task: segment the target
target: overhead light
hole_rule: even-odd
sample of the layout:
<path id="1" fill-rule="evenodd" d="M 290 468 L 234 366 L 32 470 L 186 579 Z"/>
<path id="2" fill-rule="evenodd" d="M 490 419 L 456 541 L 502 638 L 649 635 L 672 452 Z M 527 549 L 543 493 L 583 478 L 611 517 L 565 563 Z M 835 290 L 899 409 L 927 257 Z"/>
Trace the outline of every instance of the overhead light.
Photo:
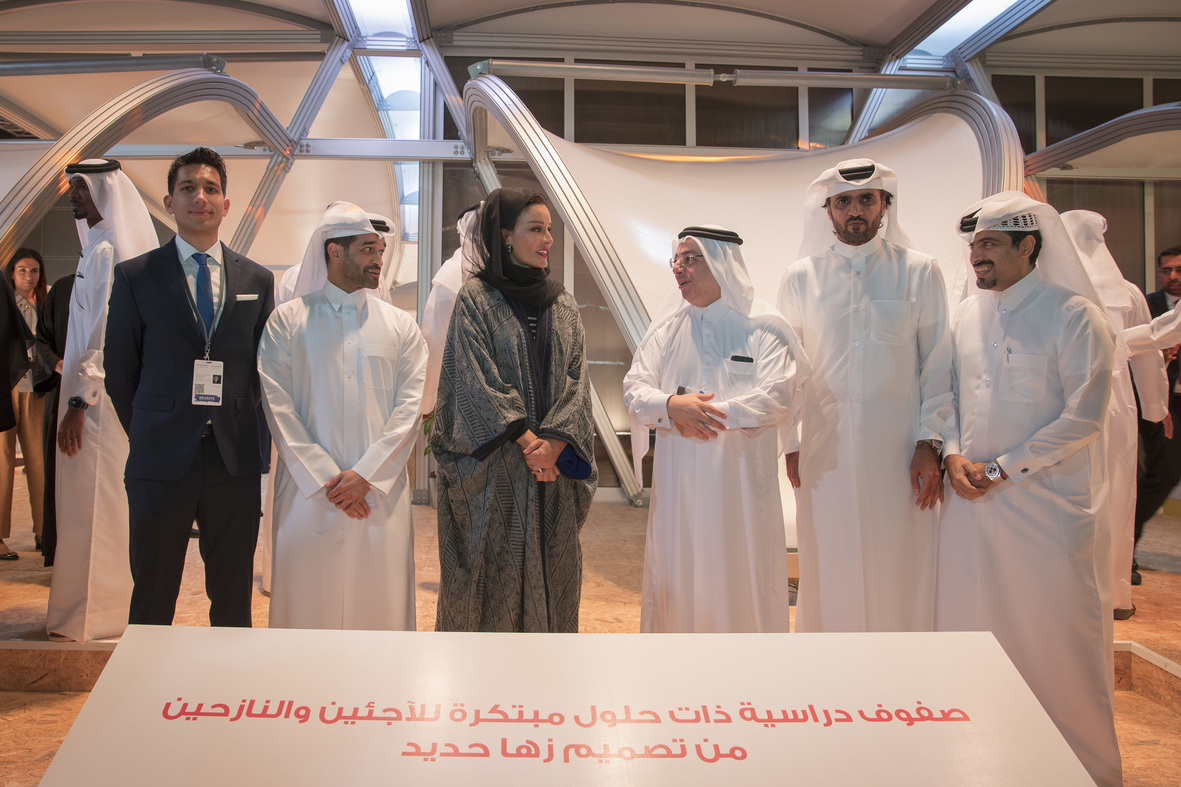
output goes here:
<path id="1" fill-rule="evenodd" d="M 964 83 L 955 77 L 942 75 L 855 74 L 836 72 L 807 72 L 767 71 L 740 69 L 735 71 L 732 78 L 736 86 L 786 86 L 882 89 L 949 90 L 962 88 Z"/>
<path id="2" fill-rule="evenodd" d="M 468 70 L 472 78 L 487 74 L 502 76 L 520 76 L 585 79 L 612 81 L 682 84 L 712 85 L 716 79 L 711 69 L 695 69 L 649 66 L 635 66 L 588 64 L 570 64 L 512 60 L 490 59 L 473 64 Z"/>
<path id="3" fill-rule="evenodd" d="M 0 76 L 30 76 L 148 71 L 172 71 L 185 68 L 201 68 L 220 73 L 224 72 L 226 61 L 218 56 L 207 54 L 177 54 L 103 57 L 26 61 L 12 61 L 0 63 Z"/>

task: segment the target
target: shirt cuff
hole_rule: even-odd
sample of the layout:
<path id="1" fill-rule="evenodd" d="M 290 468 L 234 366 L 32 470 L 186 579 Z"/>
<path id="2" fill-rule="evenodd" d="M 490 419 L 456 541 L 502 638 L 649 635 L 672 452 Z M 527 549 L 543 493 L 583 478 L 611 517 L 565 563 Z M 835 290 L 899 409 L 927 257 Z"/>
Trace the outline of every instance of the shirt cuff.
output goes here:
<path id="1" fill-rule="evenodd" d="M 672 395 L 663 393 L 652 397 L 639 408 L 637 414 L 637 420 L 642 424 L 650 427 L 668 429 L 672 427 L 672 420 L 668 414 L 668 401 Z"/>
<path id="2" fill-rule="evenodd" d="M 1020 446 L 1007 454 L 996 458 L 996 462 L 1011 480 L 1018 482 L 1040 470 L 1042 466 L 1025 446 Z"/>

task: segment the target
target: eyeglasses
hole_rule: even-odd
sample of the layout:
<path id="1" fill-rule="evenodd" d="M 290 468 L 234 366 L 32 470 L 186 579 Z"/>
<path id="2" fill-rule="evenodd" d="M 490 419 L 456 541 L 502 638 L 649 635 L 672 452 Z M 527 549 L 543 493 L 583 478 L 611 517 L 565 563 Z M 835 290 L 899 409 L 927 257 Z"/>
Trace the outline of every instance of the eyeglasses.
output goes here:
<path id="1" fill-rule="evenodd" d="M 679 267 L 683 270 L 693 267 L 700 260 L 704 259 L 703 255 L 691 253 L 675 254 L 669 261 L 670 268 L 675 270 Z"/>

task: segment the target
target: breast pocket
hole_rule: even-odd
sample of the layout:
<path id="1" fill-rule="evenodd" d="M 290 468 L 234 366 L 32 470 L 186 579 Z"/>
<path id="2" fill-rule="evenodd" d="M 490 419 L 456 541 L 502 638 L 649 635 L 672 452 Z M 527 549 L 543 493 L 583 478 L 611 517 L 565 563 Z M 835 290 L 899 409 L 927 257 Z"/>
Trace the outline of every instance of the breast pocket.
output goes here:
<path id="1" fill-rule="evenodd" d="M 885 344 L 899 344 L 914 340 L 914 331 L 911 325 L 913 306 L 910 301 L 886 301 L 871 301 L 871 337 L 874 342 Z"/>
<path id="2" fill-rule="evenodd" d="M 1039 402 L 1045 394 L 1047 367 L 1047 359 L 1044 355 L 1021 354 L 1007 354 L 1002 365 L 999 395 L 1001 399 L 1013 402 Z"/>
<path id="3" fill-rule="evenodd" d="M 391 345 L 371 344 L 366 344 L 363 348 L 366 386 L 376 390 L 388 391 L 396 389 L 398 384 L 397 375 L 398 363 L 400 356 L 397 348 Z"/>
<path id="4" fill-rule="evenodd" d="M 729 398 L 749 392 L 755 387 L 755 364 L 751 362 L 724 359 L 723 364 L 726 374 L 726 386 L 725 397 Z"/>

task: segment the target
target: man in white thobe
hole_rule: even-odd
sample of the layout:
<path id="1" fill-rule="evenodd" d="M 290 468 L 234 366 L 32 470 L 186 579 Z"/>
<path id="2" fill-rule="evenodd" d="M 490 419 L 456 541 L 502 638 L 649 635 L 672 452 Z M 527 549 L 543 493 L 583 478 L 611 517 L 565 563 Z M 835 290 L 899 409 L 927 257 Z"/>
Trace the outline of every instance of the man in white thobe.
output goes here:
<path id="1" fill-rule="evenodd" d="M 464 255 L 469 243 L 469 237 L 475 229 L 480 202 L 465 209 L 459 216 L 456 227 L 461 243 L 448 260 L 444 262 L 433 278 L 431 290 L 423 310 L 421 329 L 429 351 L 428 363 L 423 398 L 423 416 L 434 412 L 444 349 L 451 316 L 456 303 L 459 291 L 465 280 L 463 269 Z"/>
<path id="2" fill-rule="evenodd" d="M 59 412 L 56 499 L 58 538 L 47 613 L 47 631 L 53 636 L 81 642 L 120 635 L 127 625 L 132 584 L 128 547 L 128 503 L 122 475 L 128 454 L 128 440 L 104 388 L 104 345 L 112 273 L 116 264 L 154 249 L 159 244 L 149 213 L 135 187 L 114 159 L 92 159 L 66 167 L 71 206 L 83 246 L 70 302 L 69 330 L 62 364 Z"/>
<path id="3" fill-rule="evenodd" d="M 804 395 L 799 433 L 788 432 L 787 474 L 797 490 L 797 524 L 800 573 L 795 630 L 803 632 L 868 631 L 924 631 L 933 629 L 939 501 L 943 498 L 940 468 L 940 411 L 950 400 L 951 340 L 943 279 L 935 259 L 913 250 L 896 217 L 897 178 L 891 169 L 868 159 L 844 161 L 815 180 L 805 196 L 805 234 L 799 261 L 787 268 L 780 285 L 778 307 L 798 335 L 813 367 Z"/>
<path id="4" fill-rule="evenodd" d="M 1095 491 L 1108 494 L 1105 505 L 1108 512 L 1111 547 L 1114 619 L 1125 620 L 1134 614 L 1131 579 L 1134 545 L 1138 443 L 1137 392 L 1143 419 L 1150 422 L 1167 421 L 1165 428 L 1170 435 L 1173 426 L 1168 412 L 1168 383 L 1162 354 L 1155 349 L 1131 355 L 1123 338 L 1117 338 L 1113 371 L 1112 391 L 1105 425 L 1107 454 L 1108 482 Z M 1062 214 L 1062 220 L 1116 331 L 1150 323 L 1151 317 L 1145 297 L 1138 287 L 1125 279 L 1104 241 L 1107 223 L 1102 215 L 1089 211 L 1077 210 Z"/>
<path id="5" fill-rule="evenodd" d="M 259 369 L 267 418 L 281 462 L 277 469 L 274 510 L 275 535 L 270 627 L 396 630 L 415 630 L 413 546 L 407 464 L 416 434 L 426 362 L 426 347 L 412 317 L 375 297 L 387 234 L 397 229 L 387 220 L 375 220 L 355 205 L 339 202 L 329 206 L 311 240 L 290 301 L 274 309 L 259 345 Z"/>
<path id="6" fill-rule="evenodd" d="M 756 299 L 739 250 L 741 239 L 730 230 L 708 226 L 682 230 L 671 265 L 683 299 L 676 310 L 654 321 L 636 353 L 624 383 L 624 400 L 631 416 L 637 466 L 647 448 L 649 428 L 657 432 L 641 603 L 642 632 L 787 632 L 789 627 L 788 573 L 782 508 L 778 492 L 778 425 L 790 418 L 793 398 L 805 363 L 791 329 L 769 304 Z"/>
<path id="7" fill-rule="evenodd" d="M 1122 785 L 1120 757 L 1113 720 L 1110 537 L 1098 490 L 1106 481 L 1102 434 L 1112 382 L 1114 331 L 1056 211 L 1017 192 L 1003 192 L 970 207 L 959 228 L 968 243 L 976 290 L 966 292 L 955 317 L 955 415 L 946 419 L 944 464 L 953 490 L 941 523 L 937 614 L 939 630 L 991 630 L 1095 782 L 1101 785 Z"/>

